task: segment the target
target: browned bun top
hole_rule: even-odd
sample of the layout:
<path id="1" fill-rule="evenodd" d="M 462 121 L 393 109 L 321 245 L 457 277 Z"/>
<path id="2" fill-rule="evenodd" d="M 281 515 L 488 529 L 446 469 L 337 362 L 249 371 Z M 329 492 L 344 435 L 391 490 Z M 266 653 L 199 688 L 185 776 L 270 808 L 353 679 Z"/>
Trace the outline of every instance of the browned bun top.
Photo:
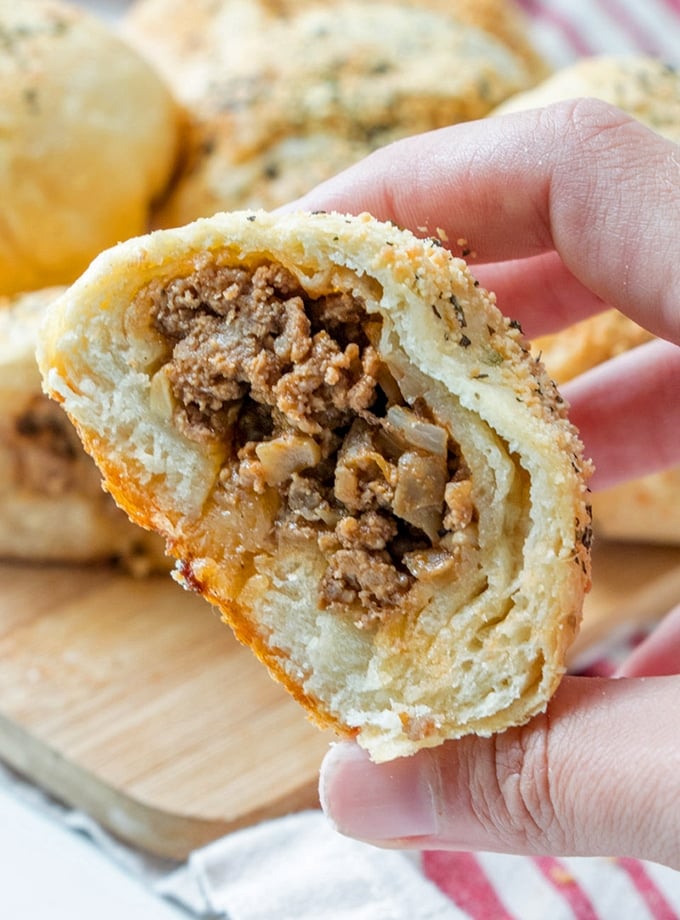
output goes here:
<path id="1" fill-rule="evenodd" d="M 159 68 L 191 115 L 187 163 L 165 204 L 156 213 L 156 226 L 175 226 L 218 211 L 248 207 L 271 209 L 293 199 L 380 146 L 405 136 L 482 116 L 508 96 L 532 85 L 540 75 L 518 48 L 482 25 L 468 3 L 420 2 L 405 0 L 364 3 L 354 0 L 276 3 L 247 0 L 146 0 L 133 6 L 123 26 L 127 38 Z M 496 1 L 495 23 L 510 26 L 515 11 Z"/>

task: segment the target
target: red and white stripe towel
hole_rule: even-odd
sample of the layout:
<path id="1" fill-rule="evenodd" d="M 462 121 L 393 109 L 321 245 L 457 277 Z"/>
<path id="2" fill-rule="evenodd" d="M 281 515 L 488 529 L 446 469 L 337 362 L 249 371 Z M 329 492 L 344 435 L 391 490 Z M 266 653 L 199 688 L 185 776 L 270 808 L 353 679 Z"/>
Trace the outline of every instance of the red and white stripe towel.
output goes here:
<path id="1" fill-rule="evenodd" d="M 558 67 L 584 56 L 603 53 L 623 53 L 640 51 L 662 58 L 669 64 L 680 65 L 680 0 L 515 0 L 529 17 L 535 42 L 552 64 Z"/>
<path id="2" fill-rule="evenodd" d="M 485 853 L 426 853 L 423 858 L 426 875 L 472 920 L 678 920 L 680 906 L 678 873 L 668 868 L 631 859 L 606 859 L 537 857 L 533 859 Z"/>

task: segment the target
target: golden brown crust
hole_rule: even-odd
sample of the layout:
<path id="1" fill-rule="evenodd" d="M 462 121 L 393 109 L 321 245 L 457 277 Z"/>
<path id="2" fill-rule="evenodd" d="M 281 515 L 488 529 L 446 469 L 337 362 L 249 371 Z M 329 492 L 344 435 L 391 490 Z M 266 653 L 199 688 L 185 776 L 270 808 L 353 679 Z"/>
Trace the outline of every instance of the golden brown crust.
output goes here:
<path id="1" fill-rule="evenodd" d="M 0 56 L 0 107 L 3 123 L 0 139 L 0 295 L 73 281 L 100 249 L 147 229 L 150 204 L 164 189 L 174 168 L 178 139 L 178 112 L 170 93 L 148 64 L 114 35 L 98 19 L 58 0 L 35 0 L 29 4 L 5 0 L 0 3 L 0 28 L 3 52 Z"/>
<path id="2" fill-rule="evenodd" d="M 566 649 L 579 625 L 583 595 L 589 585 L 589 513 L 585 480 L 589 469 L 555 386 L 527 351 L 519 331 L 498 313 L 492 297 L 478 287 L 464 265 L 439 245 L 365 216 L 246 213 L 217 215 L 176 231 L 161 231 L 106 252 L 52 309 L 38 355 L 47 390 L 64 405 L 103 472 L 109 490 L 136 522 L 162 532 L 178 562 L 177 579 L 215 604 L 229 624 L 320 723 L 357 738 L 377 760 L 390 759 L 471 731 L 488 733 L 522 721 L 543 708 L 562 677 Z M 269 493 L 245 492 L 228 501 L 221 473 L 229 455 L 229 439 L 195 439 L 181 432 L 176 408 L 159 399 L 155 382 L 166 373 L 169 346 L 154 321 L 147 290 L 162 290 L 207 264 L 253 267 L 272 261 L 292 273 L 310 297 L 343 291 L 364 303 L 367 315 L 381 321 L 377 355 L 394 376 L 407 405 L 420 406 L 455 439 L 470 477 L 479 520 L 461 545 L 455 577 L 418 577 L 390 616 L 363 618 L 353 606 L 325 606 L 318 599 L 327 559 L 304 529 L 272 529 L 265 515 Z"/>
<path id="3" fill-rule="evenodd" d="M 598 535 L 613 540 L 631 541 L 660 544 L 680 545 L 680 466 L 629 481 L 593 495 L 594 524 Z"/>
<path id="4" fill-rule="evenodd" d="M 652 334 L 614 308 L 590 317 L 559 332 L 536 338 L 533 342 L 534 350 L 539 353 L 550 375 L 560 384 L 572 379 L 585 371 L 653 338 Z"/>

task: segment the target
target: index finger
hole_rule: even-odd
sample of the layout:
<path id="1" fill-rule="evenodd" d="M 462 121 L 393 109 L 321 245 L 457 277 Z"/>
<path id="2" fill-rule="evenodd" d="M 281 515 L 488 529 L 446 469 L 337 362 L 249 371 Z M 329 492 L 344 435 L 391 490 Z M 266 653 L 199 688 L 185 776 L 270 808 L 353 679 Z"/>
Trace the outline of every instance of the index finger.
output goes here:
<path id="1" fill-rule="evenodd" d="M 357 212 L 366 210 L 378 217 L 440 238 L 470 260 L 485 262 L 522 258 L 556 250 L 569 271 L 601 300 L 622 310 L 654 333 L 680 343 L 680 283 L 677 270 L 680 253 L 680 149 L 613 107 L 597 100 L 583 99 L 531 111 L 453 126 L 391 144 L 311 192 L 295 204 L 305 208 Z"/>

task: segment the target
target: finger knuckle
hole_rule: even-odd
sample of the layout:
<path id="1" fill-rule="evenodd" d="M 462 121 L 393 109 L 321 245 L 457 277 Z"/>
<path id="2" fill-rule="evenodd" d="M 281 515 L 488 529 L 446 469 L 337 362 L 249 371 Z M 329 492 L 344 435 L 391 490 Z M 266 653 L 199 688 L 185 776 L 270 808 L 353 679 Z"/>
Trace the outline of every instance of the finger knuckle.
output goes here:
<path id="1" fill-rule="evenodd" d="M 596 147 L 603 143 L 608 145 L 617 137 L 625 135 L 629 126 L 637 124 L 632 117 L 608 102 L 594 97 L 580 97 L 573 99 L 559 102 L 545 110 L 544 115 L 549 121 L 555 134 L 563 140 L 570 141 L 579 149 Z"/>
<path id="2" fill-rule="evenodd" d="M 496 835 L 514 849 L 520 848 L 527 852 L 545 852 L 562 848 L 567 840 L 556 806 L 553 793 L 553 781 L 549 754 L 550 748 L 547 718 L 539 716 L 527 726 L 494 735 L 493 750 L 494 782 L 487 787 L 482 798 L 482 814 L 477 814 L 480 819 L 494 825 Z"/>

